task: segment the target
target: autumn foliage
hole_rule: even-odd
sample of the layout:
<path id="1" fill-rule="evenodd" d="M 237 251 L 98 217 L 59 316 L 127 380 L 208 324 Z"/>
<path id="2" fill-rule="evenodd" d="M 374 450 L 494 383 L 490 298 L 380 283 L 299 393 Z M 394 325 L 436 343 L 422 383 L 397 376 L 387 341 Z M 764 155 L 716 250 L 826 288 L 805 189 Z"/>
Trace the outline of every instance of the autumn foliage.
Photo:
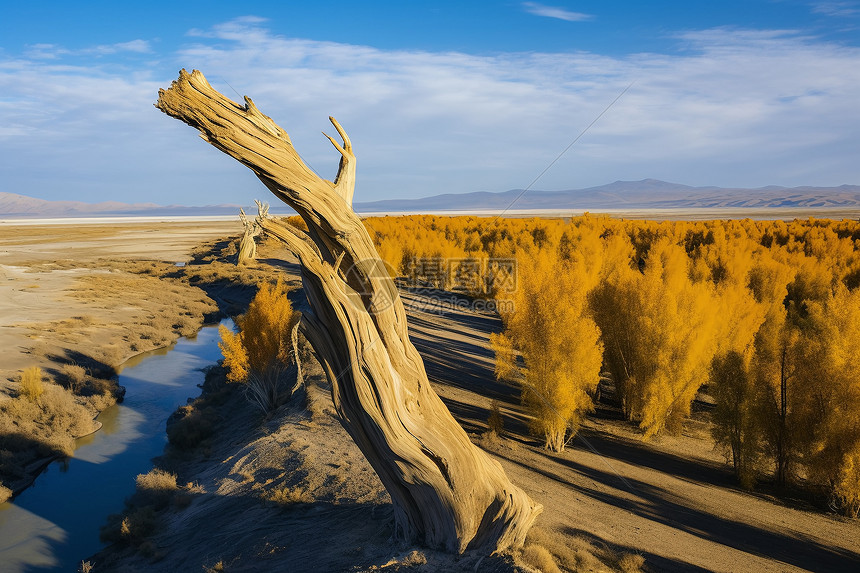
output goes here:
<path id="1" fill-rule="evenodd" d="M 503 315 L 506 331 L 491 339 L 497 355 L 496 377 L 521 383 L 523 400 L 533 417 L 533 429 L 545 438 L 547 447 L 560 449 L 592 406 L 590 397 L 602 369 L 611 379 L 624 414 L 640 426 L 645 437 L 680 430 L 697 396 L 708 395 L 715 401 L 713 435 L 746 488 L 769 475 L 779 487 L 793 483 L 826 491 L 832 505 L 850 516 L 860 513 L 860 351 L 860 223 L 847 220 L 657 222 L 622 220 L 587 215 L 569 220 L 422 216 L 369 218 L 364 222 L 391 271 L 436 286 L 514 302 Z M 498 259 L 516 259 L 518 266 L 516 289 L 502 292 L 492 271 Z"/>
<path id="2" fill-rule="evenodd" d="M 219 345 L 224 357 L 223 366 L 228 370 L 227 381 L 246 384 L 249 398 L 265 413 L 277 407 L 283 390 L 281 378 L 286 369 L 293 361 L 291 354 L 291 333 L 300 315 L 293 310 L 287 295 L 287 289 L 279 279 L 276 284 L 262 283 L 244 315 L 236 319 L 238 334 L 223 326 L 219 328 L 221 338 Z"/>

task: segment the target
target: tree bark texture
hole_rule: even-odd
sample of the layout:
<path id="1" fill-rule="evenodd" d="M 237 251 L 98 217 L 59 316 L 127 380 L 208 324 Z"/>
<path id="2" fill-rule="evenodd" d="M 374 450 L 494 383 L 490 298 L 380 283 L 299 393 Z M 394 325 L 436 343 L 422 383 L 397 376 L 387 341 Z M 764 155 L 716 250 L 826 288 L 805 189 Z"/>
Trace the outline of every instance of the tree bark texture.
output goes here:
<path id="1" fill-rule="evenodd" d="M 408 337 L 406 314 L 397 290 L 362 223 L 352 208 L 356 161 L 349 138 L 339 124 L 330 117 L 342 143 L 326 135 L 342 157 L 334 182 L 319 178 L 298 156 L 288 135 L 246 97 L 240 106 L 213 89 L 199 71 L 183 71 L 168 90 L 160 90 L 157 108 L 199 130 L 202 138 L 251 169 L 272 193 L 298 212 L 309 229 L 305 232 L 266 216 L 258 219 L 265 233 L 283 240 L 300 259 L 303 284 L 312 312 L 305 313 L 300 324 L 325 370 L 332 387 L 332 397 L 342 423 L 379 476 L 393 500 L 396 536 L 452 552 L 471 550 L 495 552 L 522 545 L 527 531 L 543 508 L 509 481 L 500 464 L 474 445 L 429 384 L 422 359 Z"/>

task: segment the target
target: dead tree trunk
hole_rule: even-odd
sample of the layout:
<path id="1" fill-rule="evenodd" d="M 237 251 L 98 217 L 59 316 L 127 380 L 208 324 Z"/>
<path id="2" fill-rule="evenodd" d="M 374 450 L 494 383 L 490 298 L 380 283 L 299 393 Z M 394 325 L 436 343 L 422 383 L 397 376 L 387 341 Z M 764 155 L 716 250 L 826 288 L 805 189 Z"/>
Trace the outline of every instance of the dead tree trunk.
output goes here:
<path id="1" fill-rule="evenodd" d="M 255 238 L 263 231 L 256 220 L 249 220 L 243 209 L 240 209 L 240 219 L 244 228 L 244 232 L 239 245 L 236 263 L 238 265 L 243 265 L 248 263 L 256 258 L 256 245 Z M 256 201 L 260 218 L 265 218 L 268 213 L 268 205 L 259 201 Z"/>
<path id="2" fill-rule="evenodd" d="M 273 194 L 297 211 L 309 228 L 307 233 L 262 216 L 258 222 L 268 234 L 283 240 L 300 259 L 303 284 L 312 312 L 304 314 L 301 324 L 331 382 L 333 400 L 342 423 L 376 471 L 393 500 L 396 534 L 410 541 L 422 541 L 432 547 L 457 552 L 474 549 L 491 552 L 519 546 L 542 508 L 509 481 L 500 464 L 474 446 L 428 383 L 422 359 L 408 337 L 405 311 L 395 286 L 359 218 L 352 209 L 356 161 L 348 136 L 335 120 L 330 118 L 343 144 L 326 135 L 342 156 L 335 182 L 322 179 L 309 169 L 293 148 L 289 136 L 246 97 L 242 107 L 213 89 L 199 71 L 183 71 L 168 90 L 160 90 L 157 108 L 197 129 L 205 140 L 250 168 Z"/>

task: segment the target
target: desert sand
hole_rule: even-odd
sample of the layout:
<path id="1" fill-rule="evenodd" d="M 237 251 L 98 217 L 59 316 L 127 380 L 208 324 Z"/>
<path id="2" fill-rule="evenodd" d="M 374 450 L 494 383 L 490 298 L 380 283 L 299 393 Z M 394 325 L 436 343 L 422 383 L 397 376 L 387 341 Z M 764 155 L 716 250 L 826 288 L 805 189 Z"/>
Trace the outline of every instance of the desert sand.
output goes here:
<path id="1" fill-rule="evenodd" d="M 501 462 L 512 481 L 545 506 L 530 541 L 574 561 L 581 570 L 617 570 L 625 553 L 644 556 L 646 571 L 856 571 L 860 560 L 860 525 L 799 501 L 787 501 L 738 489 L 722 457 L 713 450 L 706 413 L 698 413 L 681 434 L 643 443 L 637 429 L 621 419 L 617 408 L 606 400 L 563 454 L 548 453 L 529 432 L 517 389 L 495 381 L 488 336 L 502 327 L 496 314 L 468 309 L 468 301 L 445 292 L 402 291 L 409 316 L 411 337 L 424 359 L 431 384 L 472 439 Z M 176 474 L 191 498 L 159 510 L 156 530 L 145 542 L 132 546 L 113 546 L 90 559 L 99 571 L 223 570 L 228 571 L 498 571 L 525 570 L 513 557 L 452 556 L 392 542 L 391 505 L 381 483 L 338 423 L 324 377 L 306 349 L 309 400 L 289 403 L 264 420 L 234 386 L 219 385 L 216 373 L 203 401 L 216 421 L 213 432 L 188 452 L 167 452 L 158 463 Z M 90 316 L 77 349 L 107 344 L 129 317 L 144 314 L 150 286 L 132 289 L 133 281 L 164 280 L 166 285 L 206 289 L 207 295 L 235 313 L 249 297 L 196 280 L 170 278 L 163 270 L 191 260 L 206 266 L 202 252 L 230 253 L 225 236 L 239 233 L 239 224 L 206 222 L 40 229 L 0 226 L 0 341 L 6 349 L 1 377 L 10 387 L 17 369 L 37 363 L 51 367 L 52 354 L 37 346 L 68 347 L 62 328 L 49 331 L 43 326 Z M 128 281 L 123 304 L 74 295 L 81 281 L 98 281 L 107 274 Z M 297 266 L 283 249 L 267 248 L 244 281 L 282 271 L 297 286 Z M 486 433 L 490 399 L 500 401 L 506 430 L 499 439 Z M 155 265 L 152 272 L 140 272 L 140 261 Z M 295 306 L 305 305 L 300 289 L 295 291 Z M 440 307 L 438 300 L 453 300 L 459 304 Z"/>

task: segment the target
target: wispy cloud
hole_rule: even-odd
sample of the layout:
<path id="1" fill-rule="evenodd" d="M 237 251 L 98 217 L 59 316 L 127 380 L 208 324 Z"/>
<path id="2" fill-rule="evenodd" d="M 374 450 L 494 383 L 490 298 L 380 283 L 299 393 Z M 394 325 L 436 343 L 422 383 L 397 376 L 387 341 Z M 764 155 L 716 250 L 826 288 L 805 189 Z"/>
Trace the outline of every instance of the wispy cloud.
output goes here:
<path id="1" fill-rule="evenodd" d="M 523 2 L 522 5 L 526 12 L 534 15 L 558 19 L 573 22 L 584 21 L 593 19 L 593 15 L 571 11 L 564 8 L 548 6 L 534 2 Z"/>
<path id="2" fill-rule="evenodd" d="M 100 45 L 84 51 L 103 55 L 114 54 L 120 52 L 128 52 L 144 54 L 153 52 L 148 41 L 140 39 L 130 41 L 106 45 Z"/>
<path id="3" fill-rule="evenodd" d="M 811 3 L 812 12 L 828 16 L 840 18 L 850 17 L 860 15 L 860 3 L 853 1 L 819 1 Z"/>
<path id="4" fill-rule="evenodd" d="M 148 54 L 153 52 L 149 41 L 139 39 L 113 44 L 98 45 L 75 50 L 71 50 L 59 45 L 43 43 L 29 46 L 26 52 L 26 57 L 41 60 L 51 60 L 68 56 L 104 56 L 125 53 Z"/>
<path id="5" fill-rule="evenodd" d="M 233 20 L 205 31 L 177 53 L 155 55 L 170 65 L 159 72 L 139 63 L 135 53 L 117 53 L 113 59 L 130 55 L 121 73 L 93 62 L 71 66 L 64 57 L 0 59 L 0 156 L 0 191 L 60 189 L 67 197 L 175 202 L 247 202 L 264 192 L 246 169 L 198 141 L 189 128 L 158 113 L 152 106 L 159 87 L 167 87 L 180 67 L 201 69 L 219 91 L 251 95 L 261 110 L 284 127 L 309 163 L 327 177 L 334 176 L 338 157 L 319 133 L 334 114 L 349 132 L 359 157 L 357 200 L 424 196 L 441 192 L 496 191 L 525 186 L 633 79 L 637 84 L 539 182 L 542 189 L 585 187 L 620 179 L 659 178 L 683 183 L 745 186 L 859 183 L 856 155 L 860 146 L 860 118 L 855 97 L 860 89 L 860 49 L 821 42 L 790 31 L 712 29 L 687 32 L 680 39 L 690 48 L 681 54 L 640 54 L 617 58 L 590 53 L 504 53 L 491 56 L 377 48 L 278 36 L 260 23 Z"/>

